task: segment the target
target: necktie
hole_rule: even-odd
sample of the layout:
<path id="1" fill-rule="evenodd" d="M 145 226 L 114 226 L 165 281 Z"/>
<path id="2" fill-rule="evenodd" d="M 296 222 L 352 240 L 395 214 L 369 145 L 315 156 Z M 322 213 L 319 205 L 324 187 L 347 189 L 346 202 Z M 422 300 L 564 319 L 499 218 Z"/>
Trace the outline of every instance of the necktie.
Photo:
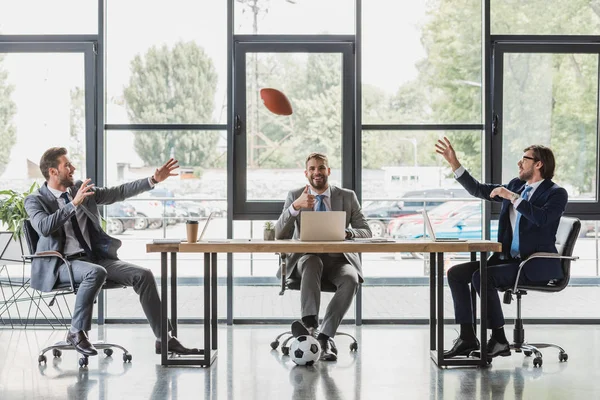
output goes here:
<path id="1" fill-rule="evenodd" d="M 324 201 L 325 195 L 316 195 L 317 203 L 316 211 L 326 211 L 326 209 Z"/>
<path id="2" fill-rule="evenodd" d="M 512 257 L 516 257 L 519 256 L 519 228 L 521 213 L 517 212 L 515 223 L 515 228 L 513 234 L 513 239 L 511 244 L 511 248 L 510 252 Z M 527 186 L 522 193 L 521 196 L 523 200 L 527 200 L 529 193 L 532 188 L 531 186 Z"/>
<path id="3" fill-rule="evenodd" d="M 77 240 L 81 247 L 89 258 L 93 260 L 93 254 L 90 248 L 84 238 L 76 217 L 75 213 L 70 219 L 73 229 L 75 235 Z M 65 205 L 71 202 L 66 191 L 60 195 L 65 201 Z"/>

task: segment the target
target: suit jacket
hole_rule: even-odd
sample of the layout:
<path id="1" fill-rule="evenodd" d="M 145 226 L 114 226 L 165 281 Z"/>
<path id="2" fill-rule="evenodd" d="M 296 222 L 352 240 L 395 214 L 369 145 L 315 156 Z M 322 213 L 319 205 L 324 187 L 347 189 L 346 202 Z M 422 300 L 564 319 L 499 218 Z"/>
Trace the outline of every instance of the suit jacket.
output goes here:
<path id="1" fill-rule="evenodd" d="M 98 259 L 117 259 L 117 250 L 121 245 L 121 241 L 111 237 L 102 230 L 98 205 L 106 205 L 121 201 L 151 189 L 148 179 L 144 178 L 133 182 L 110 188 L 96 187 L 91 190 L 96 194 L 88 197 L 79 206 L 87 217 L 87 229 L 93 254 Z M 56 198 L 44 183 L 42 187 L 25 199 L 25 207 L 32 225 L 40 237 L 37 246 L 36 252 L 53 250 L 64 254 L 64 248 L 66 237 L 64 225 L 75 214 L 74 210 L 69 213 L 70 207 L 60 209 Z M 31 287 L 43 291 L 51 291 L 58 278 L 58 270 L 62 263 L 60 259 L 53 257 L 47 258 L 36 258 L 32 260 L 31 277 Z M 74 186 L 70 188 L 72 195 L 82 186 L 82 181 L 77 181 Z"/>
<path id="2" fill-rule="evenodd" d="M 541 252 L 558 253 L 555 245 L 556 239 L 556 234 L 560 220 L 568 201 L 568 195 L 565 189 L 557 185 L 551 179 L 545 179 L 528 200 L 522 200 L 516 210 L 521 214 L 518 230 L 520 235 L 519 242 L 521 258 L 526 259 L 535 252 Z M 511 201 L 498 197 L 490 198 L 490 193 L 494 188 L 502 186 L 513 192 L 520 193 L 524 190 L 526 182 L 516 178 L 505 185 L 491 184 L 481 184 L 466 171 L 456 180 L 472 195 L 489 201 L 502 202 L 498 228 L 498 239 L 502 244 L 502 253 L 496 253 L 491 256 L 493 260 L 511 259 L 510 252 L 513 236 L 513 232 L 509 215 L 510 208 L 514 206 Z M 535 259 L 524 265 L 523 272 L 530 281 L 539 282 L 562 278 L 561 260 L 541 259 Z"/>
<path id="3" fill-rule="evenodd" d="M 351 232 L 353 237 L 360 237 L 367 238 L 372 236 L 371 231 L 363 214 L 359 203 L 355 193 L 351 190 L 339 188 L 330 184 L 331 194 L 331 203 L 332 211 L 346 211 L 346 228 Z M 305 187 L 303 187 L 289 192 L 284 205 L 283 211 L 278 220 L 275 226 L 275 235 L 277 239 L 299 239 L 301 229 L 300 220 L 300 216 L 303 211 L 314 211 L 306 208 L 299 210 L 299 214 L 295 217 L 291 215 L 289 208 L 294 201 L 303 193 Z M 363 281 L 361 263 L 358 253 L 343 253 L 350 264 L 356 268 L 361 282 Z M 298 253 L 288 254 L 287 270 L 290 277 L 294 272 L 298 259 L 305 254 Z M 281 268 L 277 273 L 277 277 L 281 278 Z"/>

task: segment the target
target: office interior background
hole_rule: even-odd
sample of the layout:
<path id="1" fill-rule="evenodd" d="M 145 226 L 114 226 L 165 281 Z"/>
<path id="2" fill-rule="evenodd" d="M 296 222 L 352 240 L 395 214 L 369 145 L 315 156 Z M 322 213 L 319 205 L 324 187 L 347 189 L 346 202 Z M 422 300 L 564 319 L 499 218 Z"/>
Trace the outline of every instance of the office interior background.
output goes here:
<path id="1" fill-rule="evenodd" d="M 495 240 L 499 210 L 467 195 L 457 184 L 444 160 L 434 152 L 434 142 L 445 136 L 451 140 L 464 166 L 482 181 L 502 183 L 517 175 L 517 162 L 528 144 L 550 145 L 558 161 L 555 181 L 569 191 L 567 214 L 582 219 L 582 231 L 574 252 L 580 259 L 572 265 L 571 288 L 544 300 L 549 304 L 527 319 L 550 324 L 598 324 L 600 257 L 599 251 L 598 130 L 600 8 L 595 1 L 532 0 L 525 2 L 486 0 L 387 1 L 383 0 L 246 0 L 200 1 L 33 0 L 0 2 L 0 188 L 26 192 L 34 182 L 43 182 L 38 166 L 41 153 L 50 146 L 66 146 L 80 178 L 90 177 L 98 186 L 110 186 L 148 176 L 170 156 L 179 160 L 179 175 L 160 184 L 155 190 L 103 209 L 107 232 L 123 241 L 120 258 L 152 269 L 160 280 L 159 255 L 145 253 L 146 244 L 156 238 L 185 238 L 185 220 L 204 220 L 213 213 L 205 238 L 262 238 L 264 221 L 276 221 L 288 190 L 305 185 L 304 160 L 314 150 L 329 155 L 332 183 L 356 190 L 375 236 L 408 239 L 423 237 L 424 227 L 416 211 L 426 207 L 434 217 L 439 233 Z M 427 295 L 428 259 L 421 254 L 364 254 L 365 281 L 345 322 L 359 324 L 426 324 L 428 319 Z M 219 255 L 219 320 L 225 324 L 286 323 L 299 316 L 299 295 L 293 291 L 280 299 L 275 274 L 279 262 L 276 254 Z M 146 323 L 133 290 L 103 292 L 94 313 L 98 323 Z M 193 303 L 201 297 L 196 288 L 202 280 L 201 255 L 179 257 L 179 303 Z M 266 87 L 281 89 L 295 109 L 291 116 L 277 116 L 266 111 L 258 91 Z M 179 310 L 182 324 L 200 321 L 203 307 L 198 305 Z M 560 306 L 583 296 L 589 306 L 573 308 Z M 468 258 L 461 254 L 445 259 L 447 268 Z M 512 318 L 516 309 L 506 308 L 507 317 Z"/>
<path id="2" fill-rule="evenodd" d="M 497 210 L 472 198 L 459 187 L 443 159 L 434 152 L 434 141 L 445 136 L 451 140 L 463 164 L 481 181 L 504 182 L 517 175 L 517 163 L 524 147 L 535 142 L 553 147 L 558 162 L 555 180 L 569 191 L 568 214 L 585 220 L 575 251 L 580 259 L 573 267 L 571 284 L 588 288 L 598 302 L 599 253 L 598 228 L 598 44 L 594 35 L 599 29 L 597 9 L 588 2 L 531 2 L 520 4 L 478 1 L 389 2 L 381 1 L 233 1 L 209 2 L 178 0 L 166 7 L 162 2 L 114 1 L 3 2 L 0 19 L 0 105 L 1 125 L 0 187 L 23 191 L 43 179 L 37 166 L 42 152 L 50 146 L 66 146 L 81 178 L 90 177 L 98 185 L 111 186 L 149 175 L 170 156 L 180 160 L 179 176 L 164 182 L 154 191 L 104 209 L 108 231 L 123 242 L 119 257 L 152 268 L 159 279 L 158 256 L 145 255 L 145 244 L 155 238 L 183 238 L 185 219 L 205 220 L 211 211 L 216 217 L 208 226 L 206 238 L 261 238 L 264 221 L 276 220 L 288 190 L 305 185 L 304 158 L 311 151 L 327 153 L 332 169 L 331 183 L 356 190 L 375 236 L 409 239 L 422 237 L 424 227 L 416 212 L 424 207 L 433 212 L 442 233 L 495 240 Z M 428 261 L 421 254 L 363 255 L 365 279 L 353 317 L 362 323 L 427 321 L 427 306 L 400 300 L 379 309 L 390 293 L 402 294 L 406 286 L 426 288 Z M 266 305 L 277 302 L 276 255 L 246 255 L 221 260 L 219 315 L 227 323 L 293 319 L 297 309 Z M 140 309 L 119 306 L 133 293 L 108 293 L 101 312 L 108 321 L 143 321 Z M 266 111 L 258 92 L 264 87 L 278 88 L 288 95 L 295 112 L 290 116 L 276 116 Z M 194 256 L 180 263 L 181 296 L 195 296 L 193 288 L 203 277 Z M 566 316 L 549 307 L 541 320 L 599 320 L 594 308 L 572 310 Z M 180 318 L 199 319 L 200 309 L 186 311 Z M 461 255 L 446 260 L 448 267 L 461 261 Z M 559 301 L 568 301 L 570 290 Z"/>

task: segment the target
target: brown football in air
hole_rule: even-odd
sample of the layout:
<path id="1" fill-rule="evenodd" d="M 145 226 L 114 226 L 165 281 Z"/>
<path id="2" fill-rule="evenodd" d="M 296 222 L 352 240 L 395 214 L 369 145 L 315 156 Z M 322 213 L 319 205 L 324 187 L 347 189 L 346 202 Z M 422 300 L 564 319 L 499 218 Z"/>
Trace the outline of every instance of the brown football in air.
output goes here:
<path id="1" fill-rule="evenodd" d="M 280 91 L 276 89 L 270 88 L 264 88 L 260 90 L 260 95 L 266 108 L 273 113 L 279 115 L 291 115 L 293 111 L 290 103 L 286 96 Z"/>

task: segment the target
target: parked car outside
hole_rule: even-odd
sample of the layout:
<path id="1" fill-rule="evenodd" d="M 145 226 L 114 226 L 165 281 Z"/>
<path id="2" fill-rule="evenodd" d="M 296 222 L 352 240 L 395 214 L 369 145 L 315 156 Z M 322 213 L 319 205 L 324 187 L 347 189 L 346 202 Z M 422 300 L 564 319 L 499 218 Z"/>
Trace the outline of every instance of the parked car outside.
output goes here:
<path id="1" fill-rule="evenodd" d="M 129 199 L 137 211 L 137 216 L 135 224 L 135 230 L 150 229 L 157 229 L 163 226 L 163 222 L 167 221 L 167 224 L 176 224 L 176 215 L 174 206 L 163 205 L 163 202 L 159 200 L 148 200 L 143 194 Z"/>
<path id="2" fill-rule="evenodd" d="M 109 235 L 119 235 L 128 229 L 134 229 L 136 217 L 136 210 L 132 205 L 126 202 L 118 202 L 106 206 L 106 213 L 107 225 L 106 230 Z"/>
<path id="3" fill-rule="evenodd" d="M 482 224 L 481 203 L 474 203 L 479 205 L 479 209 L 473 207 L 468 208 L 457 214 L 445 220 L 436 222 L 432 221 L 433 228 L 437 238 L 454 238 L 472 240 L 482 239 Z M 394 237 L 401 240 L 407 240 L 422 239 L 426 236 L 423 221 L 419 222 L 405 224 L 400 227 Z M 498 225 L 497 221 L 492 221 L 491 226 L 490 236 L 493 240 L 497 240 L 498 234 Z M 421 253 L 411 253 L 413 257 L 423 258 Z M 459 258 L 467 255 L 458 253 Z"/>
<path id="4" fill-rule="evenodd" d="M 426 189 L 406 192 L 399 200 L 389 200 L 375 201 L 368 203 L 363 207 L 363 211 L 373 235 L 373 237 L 381 237 L 386 235 L 388 231 L 387 226 L 392 219 L 405 215 L 415 214 L 425 208 L 429 210 L 444 203 L 446 198 L 468 198 L 470 196 L 463 187 L 457 188 L 442 188 Z"/>
<path id="5" fill-rule="evenodd" d="M 481 201 L 447 201 L 429 210 L 428 211 L 428 215 L 433 224 L 438 224 L 466 210 L 471 209 L 481 211 Z M 388 223 L 388 235 L 391 237 L 396 237 L 398 232 L 402 225 L 414 223 L 423 225 L 423 216 L 419 211 L 418 213 L 399 216 Z"/>
<path id="6" fill-rule="evenodd" d="M 208 216 L 207 210 L 198 202 L 186 200 L 177 200 L 175 203 L 176 210 L 180 209 L 187 211 L 187 219 L 194 220 L 199 220 Z"/>

